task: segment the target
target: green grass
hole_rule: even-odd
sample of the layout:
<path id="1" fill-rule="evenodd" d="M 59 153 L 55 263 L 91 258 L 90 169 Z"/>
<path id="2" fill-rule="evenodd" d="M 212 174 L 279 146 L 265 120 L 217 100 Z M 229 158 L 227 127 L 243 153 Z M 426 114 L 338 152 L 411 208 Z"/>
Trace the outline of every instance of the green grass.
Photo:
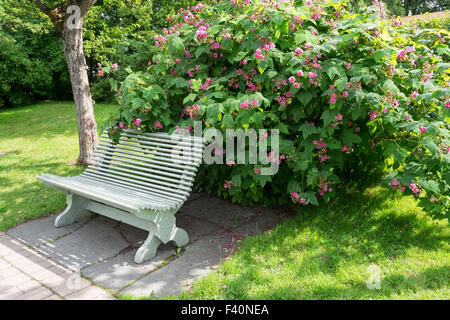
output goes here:
<path id="1" fill-rule="evenodd" d="M 237 252 L 216 271 L 196 282 L 191 291 L 180 294 L 179 299 L 450 299 L 450 266 L 449 243 L 450 235 L 447 220 L 434 221 L 420 212 L 413 199 L 404 197 L 381 187 L 370 187 L 349 197 L 342 197 L 331 205 L 301 210 L 293 217 L 266 233 L 243 241 Z M 367 284 L 370 274 L 369 265 L 378 266 L 381 276 L 380 289 L 368 289 Z"/>
<path id="2" fill-rule="evenodd" d="M 407 198 L 379 186 L 372 186 L 348 196 L 342 196 L 330 205 L 303 209 L 272 230 L 258 236 L 244 239 L 235 253 L 214 272 L 196 282 L 191 290 L 171 299 L 443 299 L 449 299 L 450 260 L 449 243 L 450 233 L 447 220 L 433 221 L 421 212 L 412 198 Z M 73 166 L 78 154 L 78 145 L 74 104 L 65 103 L 48 103 L 0 111 L 0 151 L 7 155 L 0 157 L 0 230 L 5 230 L 25 221 L 59 211 L 65 207 L 65 195 L 36 181 L 35 176 L 45 172 L 66 176 L 79 174 L 83 169 Z M 367 267 L 371 265 L 379 266 L 381 274 L 381 289 L 367 289 L 366 282 L 370 275 Z M 115 110 L 116 106 L 97 104 L 95 108 L 97 122 L 101 125 L 109 113 Z M 132 296 L 119 296 L 124 299 L 132 299 Z"/>
<path id="3" fill-rule="evenodd" d="M 253 299 L 313 299 L 450 299 L 450 260 L 448 220 L 434 221 L 419 210 L 414 199 L 406 198 L 383 187 L 373 186 L 348 196 L 341 196 L 332 205 L 302 209 L 275 228 L 255 237 L 244 239 L 240 244 L 238 250 L 215 271 L 195 282 L 191 289 L 178 296 L 165 297 L 164 299 L 238 299 L 242 300 Z M 380 289 L 368 289 L 367 283 L 371 273 L 369 268 L 372 264 L 380 269 Z M 145 297 L 135 297 L 131 295 L 118 295 L 118 299 L 159 299 L 153 296 Z"/>
<path id="4" fill-rule="evenodd" d="M 65 207 L 65 195 L 55 189 L 47 187 L 37 180 L 35 176 L 45 173 L 67 176 L 79 174 L 83 169 L 73 165 L 78 157 L 78 138 L 74 102 L 54 102 L 4 110 L 0 109 L 0 153 L 7 154 L 0 157 L 0 230 L 3 231 L 25 221 L 57 212 Z M 94 108 L 97 123 L 101 126 L 106 119 L 109 113 L 116 111 L 117 105 L 96 104 Z"/>

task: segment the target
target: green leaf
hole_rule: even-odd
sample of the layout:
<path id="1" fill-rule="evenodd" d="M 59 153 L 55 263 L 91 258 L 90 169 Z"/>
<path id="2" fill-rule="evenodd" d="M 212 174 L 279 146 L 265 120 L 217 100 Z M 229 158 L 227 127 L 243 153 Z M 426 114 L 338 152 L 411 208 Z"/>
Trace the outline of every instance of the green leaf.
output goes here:
<path id="1" fill-rule="evenodd" d="M 431 192 L 437 195 L 438 195 L 441 193 L 438 182 L 433 180 L 420 180 L 419 183 L 419 185 L 423 187 L 427 192 Z"/>
<path id="2" fill-rule="evenodd" d="M 288 183 L 287 190 L 290 195 L 293 192 L 301 193 L 301 188 L 297 181 L 293 180 L 290 180 Z"/>
<path id="3" fill-rule="evenodd" d="M 237 174 L 232 177 L 232 181 L 235 183 L 237 188 L 239 188 L 241 185 L 241 174 Z"/>
<path id="4" fill-rule="evenodd" d="M 350 146 L 355 143 L 358 143 L 362 141 L 362 139 L 358 136 L 360 135 L 355 134 L 352 129 L 345 129 L 343 135 L 343 141 L 345 145 Z"/>
<path id="5" fill-rule="evenodd" d="M 390 58 L 392 56 L 393 50 L 391 49 L 380 49 L 376 51 L 372 54 L 373 57 L 377 63 L 381 61 L 384 57 Z"/>
<path id="6" fill-rule="evenodd" d="M 322 114 L 320 119 L 323 119 L 324 123 L 324 126 L 328 126 L 333 120 L 334 122 L 335 117 L 337 116 L 338 112 L 334 110 L 325 110 Z"/>
<path id="7" fill-rule="evenodd" d="M 391 79 L 388 79 L 383 83 L 382 88 L 385 91 L 389 90 L 395 93 L 395 92 L 399 92 L 399 90 L 397 86 L 395 84 Z"/>
<path id="8" fill-rule="evenodd" d="M 306 139 L 309 135 L 317 133 L 317 130 L 315 126 L 311 126 L 309 123 L 305 123 L 301 125 L 298 130 L 302 132 L 303 132 L 303 138 Z"/>
<path id="9" fill-rule="evenodd" d="M 318 201 L 314 192 L 307 192 L 306 194 L 306 198 L 308 202 L 316 206 L 320 205 L 319 204 Z"/>
<path id="10" fill-rule="evenodd" d="M 306 105 L 311 101 L 313 97 L 310 91 L 302 91 L 298 93 L 297 98 L 304 106 L 308 106 Z"/>
<path id="11" fill-rule="evenodd" d="M 306 160 L 297 160 L 294 165 L 294 171 L 305 171 L 308 167 L 308 161 Z"/>
<path id="12" fill-rule="evenodd" d="M 183 103 L 184 104 L 186 104 L 188 102 L 194 102 L 197 97 L 197 94 L 193 93 L 190 93 L 189 95 L 184 98 Z"/>
<path id="13" fill-rule="evenodd" d="M 183 40 L 179 37 L 175 35 L 174 35 L 169 39 L 168 44 L 168 48 L 170 53 L 174 55 L 175 54 L 184 50 L 184 45 Z"/>
<path id="14" fill-rule="evenodd" d="M 269 78 L 272 78 L 278 74 L 276 71 L 272 70 L 267 73 L 267 74 Z"/>

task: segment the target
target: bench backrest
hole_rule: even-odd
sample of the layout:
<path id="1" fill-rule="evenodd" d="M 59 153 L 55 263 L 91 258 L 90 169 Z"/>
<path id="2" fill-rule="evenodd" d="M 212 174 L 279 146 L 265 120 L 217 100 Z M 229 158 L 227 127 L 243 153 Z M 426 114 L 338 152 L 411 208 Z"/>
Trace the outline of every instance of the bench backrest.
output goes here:
<path id="1" fill-rule="evenodd" d="M 118 143 L 114 144 L 106 133 L 102 135 L 95 153 L 95 159 L 82 175 L 96 180 L 105 181 L 113 185 L 125 187 L 134 190 L 157 196 L 163 199 L 184 201 L 188 197 L 192 187 L 198 167 L 201 163 L 204 144 L 204 138 L 186 135 L 159 133 L 146 133 L 137 130 L 130 129 L 123 131 Z"/>

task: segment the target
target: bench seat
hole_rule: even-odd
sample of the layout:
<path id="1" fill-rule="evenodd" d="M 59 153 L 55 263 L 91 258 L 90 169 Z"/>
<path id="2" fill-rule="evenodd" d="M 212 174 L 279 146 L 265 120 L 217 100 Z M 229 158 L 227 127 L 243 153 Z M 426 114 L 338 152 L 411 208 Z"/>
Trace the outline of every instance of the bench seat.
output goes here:
<path id="1" fill-rule="evenodd" d="M 73 193 L 98 202 L 118 208 L 131 213 L 136 213 L 144 209 L 159 210 L 170 210 L 178 207 L 185 201 L 164 198 L 160 195 L 143 192 L 138 189 L 127 186 L 122 186 L 118 183 L 99 180 L 81 175 L 73 177 L 62 177 L 49 174 L 43 174 L 37 178 L 47 185 L 51 185 L 65 191 Z"/>

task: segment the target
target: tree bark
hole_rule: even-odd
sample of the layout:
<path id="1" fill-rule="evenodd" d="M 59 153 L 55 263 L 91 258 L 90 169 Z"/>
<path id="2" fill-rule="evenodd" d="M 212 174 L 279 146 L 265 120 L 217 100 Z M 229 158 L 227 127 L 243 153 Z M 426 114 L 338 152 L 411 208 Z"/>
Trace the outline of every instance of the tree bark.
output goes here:
<path id="1" fill-rule="evenodd" d="M 97 128 L 93 107 L 93 102 L 90 90 L 89 81 L 87 70 L 88 70 L 84 53 L 83 44 L 83 19 L 87 13 L 97 0 L 61 0 L 58 6 L 51 8 L 48 7 L 39 0 L 28 0 L 35 4 L 41 11 L 49 17 L 55 27 L 62 36 L 63 40 L 64 52 L 69 71 L 76 111 L 79 142 L 79 157 L 77 161 L 77 165 L 87 166 L 91 161 L 93 157 L 93 152 L 98 143 Z M 67 10 L 71 6 L 76 6 L 78 10 L 76 17 L 79 21 L 75 21 L 76 25 L 69 25 Z"/>
<path id="2" fill-rule="evenodd" d="M 64 51 L 69 71 L 71 81 L 74 100 L 76 108 L 76 114 L 78 130 L 79 144 L 79 157 L 77 163 L 79 165 L 85 166 L 89 164 L 93 156 L 93 152 L 98 142 L 97 129 L 93 106 L 93 102 L 90 89 L 87 70 L 88 70 L 83 48 L 83 29 L 72 29 L 65 27 L 63 30 L 63 41 Z"/>

